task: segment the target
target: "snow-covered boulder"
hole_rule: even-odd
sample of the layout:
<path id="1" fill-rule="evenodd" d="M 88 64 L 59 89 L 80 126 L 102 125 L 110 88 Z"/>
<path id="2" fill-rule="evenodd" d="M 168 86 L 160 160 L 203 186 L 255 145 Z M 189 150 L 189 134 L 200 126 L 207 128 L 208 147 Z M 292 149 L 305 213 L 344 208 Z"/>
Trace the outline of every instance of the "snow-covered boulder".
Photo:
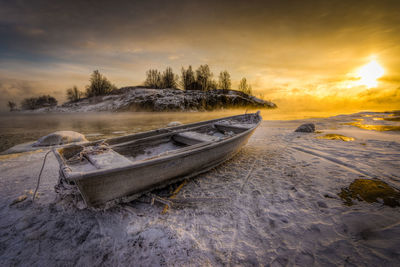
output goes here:
<path id="1" fill-rule="evenodd" d="M 77 132 L 71 131 L 58 131 L 42 137 L 38 139 L 39 140 L 32 145 L 33 147 L 52 146 L 57 145 L 61 145 L 78 142 L 86 142 L 87 140 L 84 135 Z"/>
<path id="2" fill-rule="evenodd" d="M 78 144 L 88 142 L 84 135 L 77 132 L 71 131 L 58 131 L 45 136 L 40 138 L 35 142 L 29 142 L 21 144 L 16 145 L 12 147 L 7 150 L 0 153 L 1 155 L 5 154 L 20 153 L 30 151 L 50 149 L 54 146 L 61 146 L 66 145 L 72 143 Z"/>

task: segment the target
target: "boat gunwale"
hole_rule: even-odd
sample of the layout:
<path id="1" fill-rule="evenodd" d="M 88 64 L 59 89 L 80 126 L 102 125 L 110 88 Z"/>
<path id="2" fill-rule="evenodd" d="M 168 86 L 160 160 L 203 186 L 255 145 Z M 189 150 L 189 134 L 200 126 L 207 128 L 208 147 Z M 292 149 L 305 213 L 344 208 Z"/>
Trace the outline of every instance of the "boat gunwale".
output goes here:
<path id="1" fill-rule="evenodd" d="M 199 122 L 167 128 L 165 130 L 176 130 L 188 128 L 191 126 L 200 126 L 210 124 L 217 121 L 231 119 L 241 117 L 247 115 L 256 115 L 259 121 L 252 127 L 231 137 L 219 141 L 211 142 L 205 142 L 203 146 L 196 147 L 191 150 L 179 151 L 161 156 L 153 159 L 137 161 L 132 161 L 132 163 L 128 165 L 120 167 L 105 169 L 101 169 L 85 172 L 78 172 L 64 171 L 70 167 L 65 163 L 64 158 L 58 151 L 58 149 L 52 149 L 55 155 L 60 164 L 60 170 L 65 178 L 70 181 L 76 182 L 77 181 L 102 175 L 110 174 L 137 168 L 144 167 L 148 164 L 150 166 L 161 162 L 173 160 L 172 159 L 196 153 L 200 151 L 209 149 L 226 143 L 235 141 L 235 140 L 247 135 L 256 129 L 262 121 L 262 118 L 258 112 L 255 113 L 251 113 L 243 114 L 211 120 Z M 154 130 L 130 135 L 128 136 L 133 136 L 140 134 L 150 133 L 159 131 L 160 134 L 169 133 L 158 130 Z M 102 139 L 104 140 L 95 141 L 88 144 L 96 144 L 110 139 Z M 121 138 L 122 137 L 117 137 L 114 139 Z M 170 133 L 174 135 L 174 132 Z"/>

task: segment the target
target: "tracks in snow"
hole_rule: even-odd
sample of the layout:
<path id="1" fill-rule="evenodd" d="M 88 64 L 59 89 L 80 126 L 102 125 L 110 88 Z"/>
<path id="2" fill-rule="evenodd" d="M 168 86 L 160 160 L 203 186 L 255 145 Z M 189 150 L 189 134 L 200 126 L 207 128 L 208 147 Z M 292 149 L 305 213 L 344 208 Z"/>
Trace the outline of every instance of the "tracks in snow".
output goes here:
<path id="1" fill-rule="evenodd" d="M 375 173 L 371 175 L 371 172 L 368 172 L 363 170 L 359 168 L 354 165 L 347 163 L 337 158 L 335 158 L 325 153 L 324 152 L 307 149 L 300 147 L 296 147 L 294 146 L 290 149 L 294 149 L 298 151 L 318 157 L 324 160 L 329 161 L 346 169 L 352 172 L 360 174 L 367 177 L 371 179 L 374 179 L 380 176 L 383 176 L 391 180 L 396 182 L 400 182 L 400 180 L 392 176 L 385 174 L 381 173 L 379 174 L 375 174 Z"/>

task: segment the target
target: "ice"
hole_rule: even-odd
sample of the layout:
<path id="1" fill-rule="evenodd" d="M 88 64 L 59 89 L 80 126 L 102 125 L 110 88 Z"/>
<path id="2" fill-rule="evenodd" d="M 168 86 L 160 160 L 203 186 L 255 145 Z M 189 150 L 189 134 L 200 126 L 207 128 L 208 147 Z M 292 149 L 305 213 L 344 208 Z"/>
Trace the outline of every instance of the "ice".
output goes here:
<path id="1" fill-rule="evenodd" d="M 156 203 L 152 205 L 140 199 L 134 202 L 118 205 L 106 210 L 78 210 L 68 198 L 61 198 L 53 191 L 58 179 L 58 164 L 53 155 L 49 155 L 39 189 L 39 199 L 32 205 L 30 190 L 34 189 L 45 152 L 24 153 L 17 155 L 0 156 L 0 266 L 17 265 L 186 265 L 231 265 L 366 266 L 395 266 L 400 264 L 400 209 L 386 206 L 381 203 L 369 203 L 358 201 L 352 206 L 346 206 L 337 194 L 355 180 L 377 178 L 396 188 L 400 188 L 400 133 L 395 131 L 387 132 L 369 130 L 346 124 L 354 119 L 362 119 L 364 114 L 352 114 L 323 119 L 292 121 L 263 121 L 247 144 L 236 157 L 208 172 L 191 179 L 178 194 L 176 199 L 208 199 L 207 203 L 199 201 L 191 205 L 171 208 L 166 214 L 161 214 L 164 205 Z M 293 132 L 299 124 L 313 122 L 320 133 L 297 133 Z M 329 140 L 316 138 L 329 133 L 355 137 L 354 141 Z M 26 200 L 9 205 L 24 194 L 28 196 Z M 168 194 L 171 188 L 167 189 L 152 194 Z M 373 116 L 384 116 L 380 113 L 368 113 Z"/>

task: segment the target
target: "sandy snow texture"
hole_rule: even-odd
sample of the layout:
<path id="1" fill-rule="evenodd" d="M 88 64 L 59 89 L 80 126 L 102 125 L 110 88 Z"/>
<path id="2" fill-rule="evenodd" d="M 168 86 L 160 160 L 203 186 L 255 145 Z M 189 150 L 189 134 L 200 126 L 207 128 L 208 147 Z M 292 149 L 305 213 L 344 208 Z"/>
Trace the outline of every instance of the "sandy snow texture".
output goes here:
<path id="1" fill-rule="evenodd" d="M 161 214 L 163 205 L 153 205 L 138 201 L 114 207 L 106 211 L 78 210 L 65 201 L 59 201 L 53 189 L 58 177 L 57 164 L 53 154 L 49 158 L 41 184 L 39 200 L 33 204 L 28 200 L 9 206 L 17 197 L 26 194 L 30 199 L 45 152 L 27 153 L 17 157 L 2 157 L 0 163 L 0 265 L 34 265 L 38 266 L 53 265 L 73 266 L 104 265 L 122 266 L 193 265 L 214 265 L 329 266 L 395 266 L 400 264 L 400 210 L 375 203 L 358 202 L 352 206 L 345 206 L 336 193 L 357 178 L 379 178 L 399 189 L 400 183 L 400 134 L 393 132 L 375 132 L 340 124 L 362 116 L 358 114 L 350 116 L 340 116 L 327 119 L 281 122 L 277 121 L 264 121 L 241 152 L 231 160 L 209 172 L 192 179 L 182 189 L 176 198 L 215 198 L 215 201 L 196 202 L 191 205 L 172 209 L 166 214 Z M 315 122 L 317 129 L 327 133 L 338 133 L 357 138 L 352 142 L 317 139 L 318 134 L 293 133 L 295 128 L 305 122 Z"/>

